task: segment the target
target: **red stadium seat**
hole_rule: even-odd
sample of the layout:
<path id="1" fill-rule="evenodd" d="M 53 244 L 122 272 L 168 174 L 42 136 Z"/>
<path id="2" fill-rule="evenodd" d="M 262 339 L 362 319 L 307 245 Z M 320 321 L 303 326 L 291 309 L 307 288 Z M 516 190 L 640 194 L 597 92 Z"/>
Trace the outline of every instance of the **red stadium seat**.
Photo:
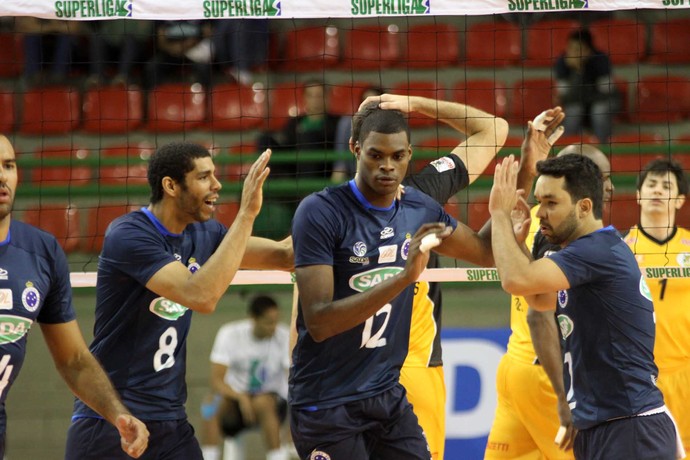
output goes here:
<path id="1" fill-rule="evenodd" d="M 418 96 L 440 100 L 446 99 L 445 93 L 446 89 L 438 88 L 436 81 L 406 81 L 393 86 L 391 92 L 395 94 L 403 94 L 411 96 Z M 409 127 L 414 128 L 434 126 L 437 122 L 436 120 L 415 112 L 409 114 Z"/>
<path id="2" fill-rule="evenodd" d="M 94 253 L 100 253 L 102 247 L 105 234 L 107 228 L 113 220 L 120 216 L 132 211 L 140 208 L 140 206 L 132 205 L 112 204 L 106 205 L 99 205 L 88 209 L 87 216 L 87 229 L 82 239 L 83 244 L 82 249 L 87 252 Z"/>
<path id="3" fill-rule="evenodd" d="M 14 93 L 4 89 L 0 91 L 0 107 L 3 107 L 0 111 L 0 133 L 8 133 L 14 131 L 15 120 Z"/>
<path id="4" fill-rule="evenodd" d="M 0 77 L 18 77 L 22 72 L 24 64 L 24 56 L 21 36 L 19 34 L 5 33 L 0 33 Z"/>
<path id="5" fill-rule="evenodd" d="M 559 149 L 570 145 L 587 144 L 597 146 L 599 143 L 598 139 L 593 135 L 585 133 L 581 133 L 583 134 L 562 135 L 555 144 L 555 148 Z"/>
<path id="6" fill-rule="evenodd" d="M 231 145 L 227 153 L 236 160 L 240 159 L 242 163 L 233 163 L 229 164 L 223 168 L 224 179 L 234 182 L 243 181 L 252 166 L 253 161 L 256 157 L 257 151 L 256 144 L 252 143 L 247 144 L 239 144 Z"/>
<path id="7" fill-rule="evenodd" d="M 466 65 L 473 67 L 503 67 L 517 64 L 521 57 L 522 47 L 521 31 L 516 25 L 506 22 L 486 22 L 471 25 L 467 30 L 465 36 L 465 51 Z"/>
<path id="8" fill-rule="evenodd" d="M 334 67 L 339 62 L 340 54 L 339 31 L 335 26 L 318 26 L 291 30 L 285 33 L 283 59 L 279 67 L 283 71 L 316 71 Z"/>
<path id="9" fill-rule="evenodd" d="M 215 209 L 214 218 L 229 228 L 234 221 L 239 211 L 240 203 L 235 201 L 231 201 L 229 202 L 217 204 Z"/>
<path id="10" fill-rule="evenodd" d="M 397 64 L 401 56 L 400 38 L 398 32 L 398 25 L 391 24 L 382 26 L 365 26 L 353 28 L 346 35 L 343 52 L 344 56 L 342 65 L 344 69 L 355 70 L 367 70 L 386 69 Z"/>
<path id="11" fill-rule="evenodd" d="M 202 85 L 198 83 L 189 84 L 181 83 L 171 83 L 157 86 L 148 94 L 148 130 L 155 132 L 183 132 L 197 128 L 203 124 L 206 118 L 206 94 Z"/>
<path id="12" fill-rule="evenodd" d="M 74 130 L 79 126 L 81 110 L 79 92 L 75 88 L 64 86 L 55 86 L 32 89 L 22 95 L 23 116 L 19 127 L 20 134 L 33 135 L 66 134 Z"/>
<path id="13" fill-rule="evenodd" d="M 70 205 L 62 204 L 46 204 L 39 206 L 34 206 L 24 211 L 22 220 L 28 224 L 35 226 L 52 234 L 58 241 L 63 250 L 68 253 L 72 252 L 78 249 L 80 245 L 80 236 L 79 213 L 77 208 Z"/>
<path id="14" fill-rule="evenodd" d="M 690 79 L 685 77 L 660 75 L 661 76 L 650 76 L 641 78 L 637 85 L 636 97 L 634 110 L 631 116 L 634 121 L 641 123 L 666 123 L 680 120 L 687 117 L 690 110 Z"/>
<path id="15" fill-rule="evenodd" d="M 633 20 L 625 19 L 608 19 L 595 22 L 589 28 L 592 35 L 595 47 L 599 50 L 609 55 L 612 64 L 634 64 L 642 60 L 645 54 L 647 38 L 646 31 L 646 25 Z"/>
<path id="16" fill-rule="evenodd" d="M 365 90 L 372 87 L 372 84 L 365 82 L 354 82 L 351 84 L 341 84 L 329 86 L 329 102 L 330 112 L 337 115 L 351 116 L 356 112 L 362 100 L 362 96 Z"/>
<path id="17" fill-rule="evenodd" d="M 652 28 L 651 47 L 649 61 L 654 63 L 671 64 L 685 64 L 690 63 L 690 19 L 686 18 L 679 18 L 677 19 L 670 19 L 666 21 L 653 24 Z"/>
<path id="18" fill-rule="evenodd" d="M 550 21 L 541 21 L 530 26 L 527 33 L 527 49 L 526 58 L 522 63 L 526 66 L 541 66 L 552 67 L 557 59 L 565 50 L 569 34 L 579 27 L 579 22 L 571 20 L 554 20 Z"/>
<path id="19" fill-rule="evenodd" d="M 147 161 L 155 149 L 151 144 L 144 142 L 138 144 L 130 145 L 113 146 L 106 148 L 101 151 L 101 159 L 118 159 L 123 163 L 116 165 L 102 165 L 99 169 L 99 183 L 109 185 L 124 185 L 147 184 Z"/>
<path id="20" fill-rule="evenodd" d="M 87 185 L 91 182 L 92 176 L 92 168 L 84 163 L 90 156 L 90 152 L 87 148 L 65 145 L 52 145 L 36 151 L 34 158 L 52 160 L 69 160 L 70 164 L 65 166 L 43 165 L 33 168 L 32 175 L 32 180 L 35 185 L 62 186 L 80 186 Z"/>
<path id="21" fill-rule="evenodd" d="M 270 88 L 268 92 L 268 129 L 274 131 L 282 129 L 286 124 L 290 118 L 295 117 L 304 112 L 303 92 L 304 88 L 302 84 L 286 83 L 282 83 Z"/>
<path id="22" fill-rule="evenodd" d="M 639 222 L 639 206 L 637 202 L 635 193 L 620 193 L 614 192 L 611 203 L 604 208 L 604 220 L 614 226 L 619 230 L 623 232 Z"/>
<path id="23" fill-rule="evenodd" d="M 401 63 L 405 66 L 411 68 L 435 68 L 455 65 L 458 61 L 459 53 L 459 37 L 457 28 L 449 24 L 427 24 L 411 26 L 403 37 L 406 42 L 405 51 L 405 57 Z"/>
<path id="24" fill-rule="evenodd" d="M 87 133 L 102 134 L 123 134 L 141 127 L 143 119 L 143 95 L 141 90 L 135 87 L 127 87 L 118 85 L 99 88 L 94 88 L 87 91 L 84 96 L 83 109 L 84 121 L 83 128 Z"/>
<path id="25" fill-rule="evenodd" d="M 250 86 L 243 86 L 235 84 L 221 84 L 215 86 L 210 93 L 210 129 L 217 131 L 239 131 L 257 128 L 261 126 L 266 115 L 266 92 L 261 84 Z"/>
<path id="26" fill-rule="evenodd" d="M 500 117 L 505 117 L 507 113 L 507 100 L 506 87 L 505 83 L 489 79 L 478 79 L 474 80 L 461 81 L 455 84 L 452 93 L 452 100 L 477 108 Z"/>
<path id="27" fill-rule="evenodd" d="M 488 196 L 475 198 L 471 202 L 467 204 L 467 225 L 475 231 L 479 231 L 484 225 L 490 217 L 490 214 L 488 208 Z"/>
<path id="28" fill-rule="evenodd" d="M 661 136 L 656 134 L 646 133 L 631 133 L 627 134 L 615 134 L 611 137 L 610 144 L 612 148 L 626 149 L 626 153 L 620 152 L 613 152 L 610 158 L 612 172 L 617 173 L 639 173 L 645 164 L 654 159 L 668 154 L 668 141 Z M 640 145 L 654 146 L 653 151 L 641 151 Z"/>
<path id="29" fill-rule="evenodd" d="M 528 120 L 531 120 L 545 109 L 553 106 L 555 91 L 555 86 L 553 81 L 547 78 L 537 78 L 535 79 L 526 79 L 515 83 L 516 85 L 512 91 L 512 117 L 514 124 L 521 126 L 526 126 Z"/>

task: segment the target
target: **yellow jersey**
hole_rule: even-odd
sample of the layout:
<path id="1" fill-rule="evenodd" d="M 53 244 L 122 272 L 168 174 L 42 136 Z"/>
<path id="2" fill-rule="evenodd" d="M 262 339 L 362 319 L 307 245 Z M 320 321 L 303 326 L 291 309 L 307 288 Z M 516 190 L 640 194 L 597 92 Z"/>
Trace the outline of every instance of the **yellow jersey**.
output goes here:
<path id="1" fill-rule="evenodd" d="M 644 275 L 648 277 L 648 284 L 653 300 L 656 318 L 655 361 L 661 371 L 671 372 L 690 363 L 690 230 L 677 227 L 670 238 L 663 242 L 655 239 L 635 225 L 625 237 L 625 241 L 634 253 Z M 650 267 L 664 267 L 670 269 L 662 272 L 646 269 Z M 669 277 L 676 275 L 684 275 L 684 277 L 676 278 Z M 663 277 L 665 272 L 671 276 Z"/>

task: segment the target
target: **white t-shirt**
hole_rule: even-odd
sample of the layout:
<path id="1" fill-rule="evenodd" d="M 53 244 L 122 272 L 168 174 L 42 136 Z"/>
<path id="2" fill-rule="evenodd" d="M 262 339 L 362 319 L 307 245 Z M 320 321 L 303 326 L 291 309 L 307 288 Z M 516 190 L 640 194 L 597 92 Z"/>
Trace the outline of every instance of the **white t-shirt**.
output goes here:
<path id="1" fill-rule="evenodd" d="M 221 327 L 216 336 L 210 358 L 211 362 L 229 367 L 225 376 L 225 382 L 236 391 L 250 393 L 276 393 L 283 398 L 287 398 L 287 374 L 289 366 L 289 330 L 287 326 L 279 324 L 274 335 L 265 339 L 257 339 L 253 333 L 253 320 L 247 319 L 226 324 Z"/>

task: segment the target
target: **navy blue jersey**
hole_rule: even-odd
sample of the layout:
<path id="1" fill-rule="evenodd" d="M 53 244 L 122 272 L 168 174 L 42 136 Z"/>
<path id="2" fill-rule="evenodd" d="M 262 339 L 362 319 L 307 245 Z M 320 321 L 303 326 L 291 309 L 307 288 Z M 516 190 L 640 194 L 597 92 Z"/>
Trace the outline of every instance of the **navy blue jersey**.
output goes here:
<path id="1" fill-rule="evenodd" d="M 295 266 L 328 265 L 333 267 L 334 301 L 362 292 L 387 278 L 402 271 L 405 265 L 411 238 L 422 224 L 432 222 L 443 222 L 454 227 L 458 224 L 433 199 L 413 189 L 407 189 L 401 200 L 386 209 L 372 207 L 351 182 L 310 195 L 300 204 L 293 221 L 293 237 L 295 253 Z M 297 319 L 298 340 L 293 352 L 293 365 L 290 371 L 290 402 L 293 407 L 310 407 L 325 408 L 374 396 L 393 387 L 398 382 L 400 369 L 407 353 L 413 292 L 411 285 L 364 323 L 319 343 L 314 342 L 306 329 L 300 304 Z"/>
<path id="2" fill-rule="evenodd" d="M 608 227 L 577 239 L 562 250 L 547 256 L 560 267 L 570 283 L 570 289 L 558 293 L 557 318 L 564 341 L 564 377 L 575 426 L 581 431 L 611 419 L 636 415 L 663 405 L 663 398 L 655 383 L 657 371 L 653 355 L 655 332 L 654 311 L 650 293 L 632 252 L 613 227 Z"/>
<path id="3" fill-rule="evenodd" d="M 12 220 L 10 224 L 8 237 L 0 243 L 0 434 L 5 434 L 6 427 L 5 401 L 9 390 L 22 366 L 26 351 L 27 335 L 34 321 L 46 324 L 55 324 L 68 322 L 75 319 L 67 261 L 64 253 L 53 236 L 32 226 Z"/>
<path id="4" fill-rule="evenodd" d="M 225 227 L 213 220 L 188 225 L 182 234 L 170 234 L 146 208 L 128 214 L 113 221 L 106 232 L 103 249 L 99 259 L 94 340 L 90 348 L 105 369 L 125 404 L 136 417 L 145 420 L 172 420 L 185 418 L 186 385 L 185 380 L 186 356 L 186 340 L 191 322 L 192 311 L 149 290 L 145 286 L 151 277 L 163 267 L 177 260 L 194 272 L 214 253 L 226 232 Z M 78 399 L 75 404 L 75 417 L 97 415 Z"/>

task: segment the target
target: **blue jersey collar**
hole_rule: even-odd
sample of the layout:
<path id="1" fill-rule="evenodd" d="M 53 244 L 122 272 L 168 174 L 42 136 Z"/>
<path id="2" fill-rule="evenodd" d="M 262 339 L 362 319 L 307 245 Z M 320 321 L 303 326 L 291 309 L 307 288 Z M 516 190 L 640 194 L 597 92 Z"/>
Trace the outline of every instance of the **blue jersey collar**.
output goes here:
<path id="1" fill-rule="evenodd" d="M 0 241 L 0 246 L 4 246 L 10 243 L 11 239 L 11 230 L 12 229 L 8 228 L 8 233 L 6 238 L 2 241 Z"/>
<path id="2" fill-rule="evenodd" d="M 390 206 L 386 207 L 377 207 L 373 205 L 368 201 L 357 187 L 354 179 L 349 181 L 349 186 L 352 191 L 357 199 L 365 208 L 377 211 L 389 211 L 393 209 L 396 204 L 396 200 L 393 201 Z"/>
<path id="3" fill-rule="evenodd" d="M 180 237 L 182 234 L 173 233 L 167 230 L 163 225 L 149 209 L 145 207 L 142 207 L 141 210 L 149 219 L 154 225 L 159 232 L 165 236 Z"/>

